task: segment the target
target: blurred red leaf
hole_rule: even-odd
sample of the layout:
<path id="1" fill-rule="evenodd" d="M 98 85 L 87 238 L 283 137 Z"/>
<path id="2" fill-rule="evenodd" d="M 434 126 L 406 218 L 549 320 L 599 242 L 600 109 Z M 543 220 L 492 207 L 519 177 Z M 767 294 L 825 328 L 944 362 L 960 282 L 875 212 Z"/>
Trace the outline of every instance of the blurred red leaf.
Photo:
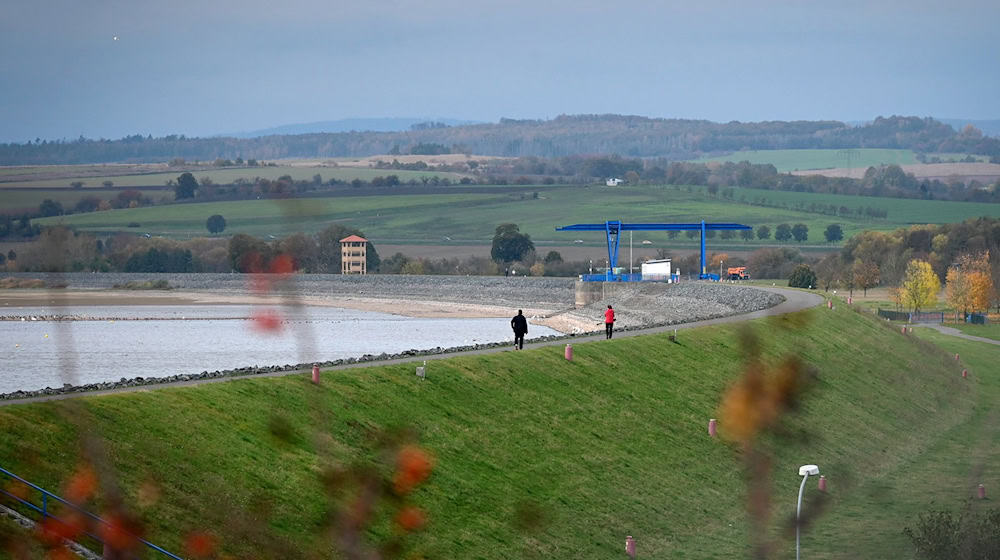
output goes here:
<path id="1" fill-rule="evenodd" d="M 104 517 L 106 523 L 100 526 L 98 532 L 101 539 L 108 547 L 115 551 L 124 551 L 132 549 L 136 544 L 142 532 L 141 527 L 135 522 L 119 514 L 114 514 Z"/>
<path id="2" fill-rule="evenodd" d="M 394 488 L 398 494 L 407 494 L 418 485 L 428 478 L 433 468 L 433 461 L 429 454 L 419 447 L 410 445 L 402 448 L 397 457 L 397 470 L 394 480 Z"/>
<path id="3" fill-rule="evenodd" d="M 95 473 L 89 465 L 80 465 L 66 484 L 65 493 L 66 498 L 72 502 L 78 504 L 84 502 L 93 495 L 97 488 L 97 478 Z"/>
<path id="4" fill-rule="evenodd" d="M 253 329 L 264 332 L 276 332 L 281 330 L 281 318 L 279 314 L 272 310 L 256 311 L 251 317 Z"/>
<path id="5" fill-rule="evenodd" d="M 395 519 L 398 526 L 406 531 L 415 531 L 421 529 L 426 523 L 426 515 L 420 508 L 413 506 L 407 506 L 399 511 Z"/>
<path id="6" fill-rule="evenodd" d="M 217 546 L 217 538 L 213 535 L 202 532 L 195 532 L 188 535 L 185 542 L 185 549 L 190 556 L 196 558 L 207 558 L 213 555 Z"/>
<path id="7" fill-rule="evenodd" d="M 286 254 L 281 254 L 273 258 L 270 264 L 269 269 L 270 273 L 287 275 L 292 273 L 294 270 L 294 261 L 290 255 Z"/>

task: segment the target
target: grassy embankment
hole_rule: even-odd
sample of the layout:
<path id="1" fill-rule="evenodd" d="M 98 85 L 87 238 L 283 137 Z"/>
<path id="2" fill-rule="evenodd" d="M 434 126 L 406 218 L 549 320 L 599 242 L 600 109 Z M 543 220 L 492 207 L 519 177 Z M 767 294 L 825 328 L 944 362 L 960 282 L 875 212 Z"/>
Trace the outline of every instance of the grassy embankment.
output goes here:
<path id="1" fill-rule="evenodd" d="M 429 512 L 431 524 L 418 539 L 418 550 L 440 558 L 608 558 L 620 553 L 625 534 L 636 535 L 643 558 L 734 558 L 748 554 L 744 477 L 736 448 L 706 435 L 706 420 L 714 415 L 722 393 L 742 369 L 737 325 L 684 331 L 677 345 L 658 335 L 576 345 L 575 361 L 565 362 L 560 347 L 433 361 L 426 381 L 415 379 L 412 364 L 327 373 L 318 389 L 301 376 L 235 382 L 81 399 L 133 505 L 143 481 L 156 480 L 162 491 L 159 501 L 140 510 L 151 539 L 175 550 L 191 529 L 222 531 L 222 548 L 241 557 L 266 548 L 263 534 L 226 534 L 228 508 L 267 502 L 270 528 L 305 552 L 316 550 L 323 502 L 314 443 L 325 440 L 335 462 L 349 462 L 369 452 L 368 432 L 393 426 L 413 426 L 438 460 L 433 478 L 415 497 Z M 780 440 L 774 462 L 773 501 L 782 520 L 793 511 L 800 463 L 817 463 L 830 480 L 830 509 L 803 542 L 811 557 L 846 558 L 896 557 L 909 546 L 900 530 L 929 505 L 956 506 L 970 493 L 968 453 L 951 452 L 957 437 L 979 438 L 984 406 L 1000 393 L 986 354 L 960 343 L 973 377 L 962 381 L 957 364 L 946 353 L 840 305 L 753 324 L 768 364 L 794 352 L 816 369 L 817 379 L 796 416 L 786 419 L 792 437 Z M 49 487 L 58 489 L 78 460 L 78 435 L 61 413 L 71 409 L 59 402 L 0 408 L 0 464 Z M 545 521 L 542 533 L 525 535 L 512 526 L 515 509 L 523 502 L 537 504 Z M 277 415 L 287 422 L 292 444 L 277 444 L 268 431 Z M 976 449 L 995 456 L 995 437 Z M 995 487 L 995 473 L 986 472 L 982 481 Z M 807 499 L 817 496 L 811 483 Z"/>
<path id="2" fill-rule="evenodd" d="M 841 223 L 846 238 L 866 229 L 892 229 L 915 223 L 948 223 L 986 214 L 1000 217 L 1000 206 L 954 202 L 897 199 L 738 189 L 735 201 L 709 196 L 704 188 L 649 186 L 618 188 L 596 187 L 525 187 L 522 193 L 500 192 L 484 185 L 482 192 L 433 195 L 401 195 L 242 201 L 186 204 L 117 210 L 35 220 L 40 225 L 68 224 L 81 230 L 101 232 L 136 231 L 179 238 L 206 235 L 205 221 L 209 215 L 222 214 L 227 220 L 226 234 L 243 233 L 265 236 L 301 231 L 314 233 L 334 221 L 360 227 L 375 243 L 489 243 L 497 224 L 515 221 L 538 245 L 568 244 L 577 238 L 597 247 L 604 236 L 554 231 L 555 226 L 618 219 L 630 222 L 736 221 L 752 226 L 803 223 L 809 227 L 809 238 L 802 246 L 830 248 L 822 233 L 830 223 Z M 791 208 L 800 201 L 803 205 L 870 206 L 889 210 L 887 220 L 858 220 L 801 211 Z M 653 247 L 688 248 L 697 246 L 697 240 L 688 240 L 683 234 L 671 241 L 665 232 L 644 232 L 633 241 L 651 240 Z M 714 250 L 745 250 L 775 244 L 775 240 L 745 242 L 738 239 L 726 241 L 718 237 L 709 241 Z M 744 195 L 748 201 L 763 196 L 773 203 L 787 203 L 790 208 L 772 208 L 739 203 Z M 128 223 L 138 223 L 140 228 L 128 228 Z M 799 243 L 791 242 L 786 246 L 799 247 Z"/>

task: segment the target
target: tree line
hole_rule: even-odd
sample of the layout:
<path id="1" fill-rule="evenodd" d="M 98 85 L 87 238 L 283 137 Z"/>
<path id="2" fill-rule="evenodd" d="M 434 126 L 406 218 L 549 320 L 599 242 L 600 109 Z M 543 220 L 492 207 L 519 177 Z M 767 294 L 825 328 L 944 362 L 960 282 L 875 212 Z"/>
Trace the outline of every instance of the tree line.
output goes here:
<path id="1" fill-rule="evenodd" d="M 115 140 L 104 139 L 46 140 L 0 144 L 0 165 L 39 165 L 147 161 L 168 161 L 175 158 L 208 161 L 218 158 L 271 159 L 295 157 L 362 157 L 379 154 L 408 152 L 431 153 L 470 153 L 510 157 L 534 156 L 555 158 L 579 154 L 618 154 L 638 158 L 662 157 L 691 160 L 703 154 L 737 151 L 745 149 L 900 148 L 924 152 L 959 152 L 1000 157 L 1000 141 L 969 127 L 960 132 L 934 119 L 902 116 L 880 117 L 865 126 L 854 127 L 838 121 L 786 121 L 716 123 L 703 120 L 664 119 L 622 115 L 563 115 L 550 120 L 526 120 L 502 119 L 497 123 L 421 129 L 396 132 L 355 132 L 276 135 L 245 139 L 225 137 L 191 139 L 179 134 L 156 138 L 138 134 Z"/>

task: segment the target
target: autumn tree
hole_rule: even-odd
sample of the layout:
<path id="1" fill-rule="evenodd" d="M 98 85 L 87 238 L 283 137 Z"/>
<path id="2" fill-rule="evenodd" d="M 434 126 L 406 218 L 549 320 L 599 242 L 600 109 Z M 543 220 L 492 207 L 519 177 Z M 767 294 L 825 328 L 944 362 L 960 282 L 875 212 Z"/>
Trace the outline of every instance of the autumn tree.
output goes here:
<path id="1" fill-rule="evenodd" d="M 937 301 L 937 295 L 940 290 L 940 281 L 927 261 L 916 259 L 909 261 L 905 271 L 902 285 L 900 289 L 900 296 L 905 305 L 909 307 L 914 311 L 918 311 L 923 307 L 931 305 Z"/>
<path id="2" fill-rule="evenodd" d="M 852 285 L 858 287 L 862 288 L 865 296 L 867 295 L 867 289 L 876 286 L 880 280 L 880 272 L 877 263 L 860 260 L 856 260 L 851 268 L 851 273 L 853 277 Z"/>
<path id="3" fill-rule="evenodd" d="M 815 270 L 819 286 L 826 291 L 837 284 L 844 266 L 842 256 L 838 253 L 830 253 L 817 263 Z"/>
<path id="4" fill-rule="evenodd" d="M 960 256 L 954 266 L 949 268 L 946 280 L 946 293 L 949 304 L 965 316 L 972 311 L 987 309 L 994 295 L 994 289 L 988 252 L 977 254 L 964 254 Z"/>

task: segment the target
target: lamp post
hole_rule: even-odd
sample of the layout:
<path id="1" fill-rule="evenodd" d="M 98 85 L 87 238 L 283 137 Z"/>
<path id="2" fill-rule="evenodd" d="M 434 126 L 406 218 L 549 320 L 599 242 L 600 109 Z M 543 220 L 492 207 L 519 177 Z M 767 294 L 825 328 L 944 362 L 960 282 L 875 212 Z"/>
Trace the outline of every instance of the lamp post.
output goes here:
<path id="1" fill-rule="evenodd" d="M 800 487 L 798 497 L 796 517 L 796 560 L 800 560 L 800 518 L 802 499 L 804 488 L 807 480 L 810 475 L 819 475 L 819 470 L 818 466 L 809 464 L 811 465 L 804 465 L 799 468 L 799 475 L 803 477 Z"/>

